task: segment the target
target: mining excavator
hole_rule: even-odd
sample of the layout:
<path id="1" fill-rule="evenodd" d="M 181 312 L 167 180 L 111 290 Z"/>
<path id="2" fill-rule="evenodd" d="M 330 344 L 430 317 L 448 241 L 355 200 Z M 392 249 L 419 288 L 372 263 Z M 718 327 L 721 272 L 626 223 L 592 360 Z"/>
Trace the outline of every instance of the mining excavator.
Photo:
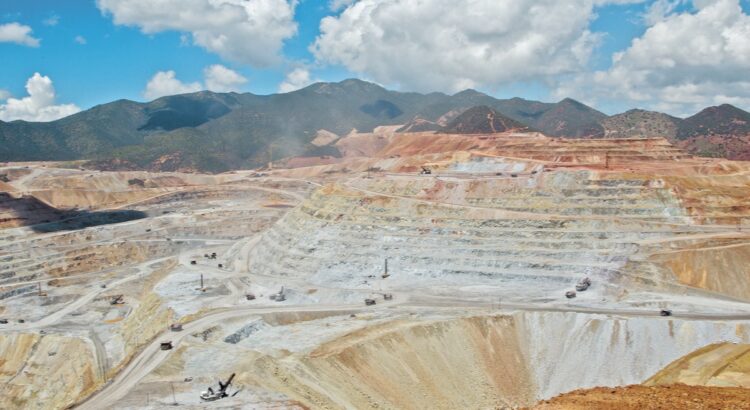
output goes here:
<path id="1" fill-rule="evenodd" d="M 282 286 L 280 291 L 277 293 L 270 295 L 270 299 L 275 301 L 278 302 L 282 302 L 286 300 L 285 291 L 283 286 Z"/>
<path id="2" fill-rule="evenodd" d="M 427 167 L 423 166 L 421 168 L 420 174 L 423 175 L 431 175 L 432 173 L 431 169 Z"/>
<path id="3" fill-rule="evenodd" d="M 207 391 L 202 392 L 200 395 L 201 400 L 206 401 L 213 401 L 228 397 L 230 397 L 227 391 L 232 381 L 235 376 L 235 372 L 223 384 L 221 380 L 218 381 L 219 389 L 215 391 L 212 387 L 208 387 Z M 237 390 L 230 396 L 233 397 L 238 394 L 240 390 Z"/>
<path id="4" fill-rule="evenodd" d="M 386 257 L 385 262 L 384 273 L 382 274 L 382 278 L 385 279 L 389 277 L 390 275 L 388 271 L 388 260 Z"/>

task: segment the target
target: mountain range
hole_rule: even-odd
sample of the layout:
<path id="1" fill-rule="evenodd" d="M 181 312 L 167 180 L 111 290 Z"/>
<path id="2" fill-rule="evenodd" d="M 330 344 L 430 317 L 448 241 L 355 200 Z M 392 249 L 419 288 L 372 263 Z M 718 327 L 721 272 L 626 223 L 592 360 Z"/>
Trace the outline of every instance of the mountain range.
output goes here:
<path id="1" fill-rule="evenodd" d="M 729 105 L 708 108 L 685 120 L 656 112 L 633 110 L 611 117 L 571 98 L 555 103 L 546 103 L 518 98 L 497 99 L 474 90 L 466 90 L 456 94 L 395 92 L 365 81 L 350 79 L 335 83 L 317 83 L 291 93 L 266 95 L 202 92 L 164 97 L 148 103 L 120 100 L 98 106 L 53 122 L 35 123 L 20 121 L 0 122 L 0 161 L 63 160 L 86 159 L 99 168 L 148 169 L 160 171 L 187 170 L 218 172 L 232 169 L 256 167 L 267 162 L 271 151 L 274 159 L 298 155 L 316 155 L 327 150 L 311 143 L 322 129 L 341 136 L 353 131 L 368 132 L 381 125 L 404 125 L 400 131 L 490 132 L 493 125 L 533 129 L 555 137 L 588 138 L 648 136 L 664 136 L 692 153 L 708 156 L 724 156 L 731 159 L 750 159 L 750 113 Z M 450 129 L 451 123 L 471 107 L 483 107 L 463 119 L 458 129 Z M 495 120 L 488 121 L 487 112 L 497 113 Z"/>

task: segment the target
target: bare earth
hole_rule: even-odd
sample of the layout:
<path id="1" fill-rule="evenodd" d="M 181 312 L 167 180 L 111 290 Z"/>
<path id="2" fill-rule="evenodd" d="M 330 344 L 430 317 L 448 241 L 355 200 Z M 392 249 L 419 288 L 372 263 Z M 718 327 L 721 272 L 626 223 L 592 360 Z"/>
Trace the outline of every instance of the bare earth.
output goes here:
<path id="1" fill-rule="evenodd" d="M 663 410 L 681 409 L 690 410 L 741 410 L 750 409 L 750 389 L 739 388 L 691 386 L 680 384 L 661 386 L 644 386 L 634 385 L 614 388 L 602 387 L 585 390 L 578 390 L 547 400 L 529 408 L 535 410 L 582 410 L 597 409 L 620 410 L 640 410 L 644 409 Z"/>
<path id="2" fill-rule="evenodd" d="M 55 163 L 1 164 L 0 205 L 0 320 L 0 388 L 0 408 L 160 409 L 179 408 L 444 409 L 523 408 L 545 400 L 572 408 L 744 408 L 750 381 L 750 270 L 750 163 L 691 157 L 661 138 L 589 140 L 551 139 L 537 133 L 455 135 L 394 133 L 391 126 L 366 134 L 353 133 L 334 141 L 344 157 L 291 158 L 274 163 L 272 169 L 238 171 L 215 175 L 139 172 L 97 172 Z M 200 392 L 233 374 L 232 397 L 209 403 L 200 401 Z M 564 295 L 586 276 L 592 286 L 569 299 Z M 182 324 L 183 331 L 170 331 L 170 324 Z M 322 133 L 322 143 L 337 137 Z M 174 349 L 160 350 L 170 340 Z"/>

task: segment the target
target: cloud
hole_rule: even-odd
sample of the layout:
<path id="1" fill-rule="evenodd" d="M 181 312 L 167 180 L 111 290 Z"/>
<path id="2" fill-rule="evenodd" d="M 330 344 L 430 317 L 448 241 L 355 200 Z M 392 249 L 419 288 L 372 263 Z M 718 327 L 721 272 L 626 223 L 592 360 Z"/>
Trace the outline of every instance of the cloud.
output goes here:
<path id="1" fill-rule="evenodd" d="M 2 89 L 0 89 L 0 101 L 4 101 L 11 97 L 11 93 L 9 91 Z"/>
<path id="2" fill-rule="evenodd" d="M 73 104 L 69 104 L 55 105 L 56 95 L 51 79 L 36 72 L 26 83 L 26 89 L 29 96 L 18 99 L 14 98 L 8 98 L 4 104 L 0 104 L 0 120 L 7 121 L 17 120 L 36 121 L 40 122 L 51 121 L 79 112 L 80 108 Z"/>
<path id="3" fill-rule="evenodd" d="M 547 81 L 550 77 L 584 70 L 594 47 L 599 43 L 601 35 L 588 31 L 589 24 L 595 17 L 595 7 L 608 2 L 589 0 L 470 0 L 460 5 L 450 0 L 361 0 L 349 5 L 340 15 L 323 18 L 320 25 L 321 34 L 310 48 L 320 62 L 343 65 L 348 69 L 386 84 L 424 91 L 454 91 L 469 87 L 486 86 L 493 87 L 521 81 Z"/>
<path id="4" fill-rule="evenodd" d="M 31 47 L 38 47 L 40 44 L 40 40 L 31 36 L 32 31 L 31 27 L 14 22 L 0 25 L 0 42 L 10 42 Z"/>
<path id="5" fill-rule="evenodd" d="M 175 71 L 171 70 L 158 72 L 149 80 L 143 93 L 143 95 L 146 99 L 151 100 L 161 97 L 179 94 L 191 93 L 206 90 L 217 92 L 226 92 L 239 91 L 241 86 L 247 82 L 247 79 L 237 72 L 219 64 L 206 67 L 203 71 L 205 85 L 200 82 L 184 83 L 176 77 Z"/>
<path id="6" fill-rule="evenodd" d="M 60 17 L 57 15 L 53 15 L 48 18 L 44 20 L 43 21 L 42 23 L 47 26 L 55 26 L 59 23 Z"/>
<path id="7" fill-rule="evenodd" d="M 190 33 L 193 43 L 225 59 L 255 66 L 267 66 L 280 61 L 279 54 L 283 45 L 283 41 L 295 35 L 297 30 L 297 24 L 294 20 L 294 10 L 298 0 L 97 0 L 97 5 L 102 12 L 112 14 L 115 24 L 138 26 L 146 35 L 171 30 Z"/>
<path id="8" fill-rule="evenodd" d="M 87 42 L 86 38 L 80 35 L 77 35 L 74 39 L 75 42 L 81 45 L 83 45 L 87 44 Z"/>
<path id="9" fill-rule="evenodd" d="M 346 7 L 347 7 L 356 1 L 357 0 L 330 0 L 329 3 L 329 9 L 333 11 L 338 11 Z"/>
<path id="10" fill-rule="evenodd" d="M 309 70 L 305 68 L 296 68 L 287 74 L 285 79 L 279 86 L 279 92 L 284 93 L 291 92 L 300 89 L 309 85 L 314 82 L 311 78 Z"/>
<path id="11" fill-rule="evenodd" d="M 240 87 L 246 83 L 247 83 L 247 79 L 238 73 L 222 65 L 217 64 L 204 68 L 205 85 L 206 89 L 216 92 L 226 92 L 239 91 Z"/>
<path id="12" fill-rule="evenodd" d="M 644 21 L 647 26 L 652 26 L 664 20 L 668 16 L 672 14 L 677 8 L 679 6 L 686 2 L 686 0 L 656 0 L 649 6 L 643 16 Z"/>
<path id="13" fill-rule="evenodd" d="M 640 37 L 635 38 L 627 49 L 613 55 L 612 66 L 607 70 L 580 76 L 570 83 L 557 89 L 559 94 L 572 94 L 587 89 L 588 100 L 604 100 L 619 99 L 628 103 L 665 110 L 677 115 L 692 113 L 707 105 L 730 103 L 750 107 L 750 79 L 747 75 L 750 69 L 750 16 L 744 13 L 738 0 L 694 0 L 695 11 L 671 14 L 656 22 Z"/>
<path id="14" fill-rule="evenodd" d="M 199 82 L 185 83 L 176 78 L 176 73 L 172 70 L 167 71 L 159 71 L 149 80 L 143 93 L 144 97 L 149 100 L 157 99 L 164 96 L 189 93 L 200 91 L 204 88 L 202 86 Z"/>

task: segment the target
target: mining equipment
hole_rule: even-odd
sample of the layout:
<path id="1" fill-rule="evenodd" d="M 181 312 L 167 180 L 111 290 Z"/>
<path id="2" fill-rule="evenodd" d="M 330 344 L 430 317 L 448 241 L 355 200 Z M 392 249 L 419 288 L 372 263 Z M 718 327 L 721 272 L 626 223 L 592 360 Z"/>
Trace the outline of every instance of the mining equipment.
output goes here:
<path id="1" fill-rule="evenodd" d="M 200 399 L 204 401 L 213 401 L 228 397 L 230 397 L 227 391 L 232 381 L 235 376 L 234 372 L 226 382 L 222 383 L 220 379 L 218 382 L 219 386 L 218 390 L 214 391 L 212 387 L 208 387 L 207 391 L 202 392 L 200 395 Z M 237 390 L 230 396 L 233 397 L 238 394 L 240 390 Z"/>
<path id="2" fill-rule="evenodd" d="M 171 341 L 160 342 L 160 349 L 165 351 L 167 350 L 171 350 L 173 347 L 173 345 Z"/>
<path id="3" fill-rule="evenodd" d="M 38 282 L 38 296 L 45 297 L 47 296 L 47 292 L 44 292 L 42 291 L 41 282 Z"/>
<path id="4" fill-rule="evenodd" d="M 223 264 L 218 264 L 218 268 L 223 268 Z"/>
<path id="5" fill-rule="evenodd" d="M 246 300 L 251 301 L 251 300 L 255 300 L 256 298 L 257 297 L 253 294 L 246 294 Z"/>
<path id="6" fill-rule="evenodd" d="M 124 304 L 123 295 L 121 294 L 119 295 L 114 295 L 111 300 L 110 303 L 112 305 L 119 305 Z"/>
<path id="7" fill-rule="evenodd" d="M 25 323 L 25 319 L 18 319 L 18 323 L 22 324 Z"/>
<path id="8" fill-rule="evenodd" d="M 0 319 L 0 324 L 7 324 L 8 322 L 8 320 L 6 319 Z"/>
<path id="9" fill-rule="evenodd" d="M 286 298 L 284 292 L 284 287 L 282 286 L 280 291 L 277 293 L 270 295 L 270 299 L 275 301 L 277 302 L 281 302 L 286 300 Z"/>
<path id="10" fill-rule="evenodd" d="M 382 278 L 385 279 L 389 277 L 390 275 L 388 272 L 388 260 L 386 257 L 384 267 L 384 273 L 382 274 Z"/>
<path id="11" fill-rule="evenodd" d="M 385 300 L 391 300 L 393 299 L 393 295 L 389 293 L 387 293 L 383 294 L 384 301 Z"/>
<path id="12" fill-rule="evenodd" d="M 369 298 L 364 300 L 366 306 L 371 306 L 376 304 L 376 301 L 373 299 L 372 299 Z"/>
<path id="13" fill-rule="evenodd" d="M 664 309 L 660 310 L 660 316 L 666 317 L 671 316 L 672 316 L 672 311 L 667 309 Z"/>
<path id="14" fill-rule="evenodd" d="M 566 298 L 571 299 L 576 297 L 576 292 L 574 291 L 567 291 L 565 294 Z"/>
<path id="15" fill-rule="evenodd" d="M 182 331 L 183 329 L 183 328 L 182 324 L 178 323 L 174 323 L 170 325 L 170 330 L 176 332 Z"/>
<path id="16" fill-rule="evenodd" d="M 192 265 L 196 265 L 197 263 L 197 261 L 193 260 L 191 260 L 190 263 Z"/>
<path id="17" fill-rule="evenodd" d="M 421 167 L 420 175 L 431 175 L 432 173 L 431 169 L 424 166 Z"/>
<path id="18" fill-rule="evenodd" d="M 579 281 L 576 285 L 576 291 L 586 291 L 591 285 L 591 280 L 587 277 L 585 277 Z"/>

